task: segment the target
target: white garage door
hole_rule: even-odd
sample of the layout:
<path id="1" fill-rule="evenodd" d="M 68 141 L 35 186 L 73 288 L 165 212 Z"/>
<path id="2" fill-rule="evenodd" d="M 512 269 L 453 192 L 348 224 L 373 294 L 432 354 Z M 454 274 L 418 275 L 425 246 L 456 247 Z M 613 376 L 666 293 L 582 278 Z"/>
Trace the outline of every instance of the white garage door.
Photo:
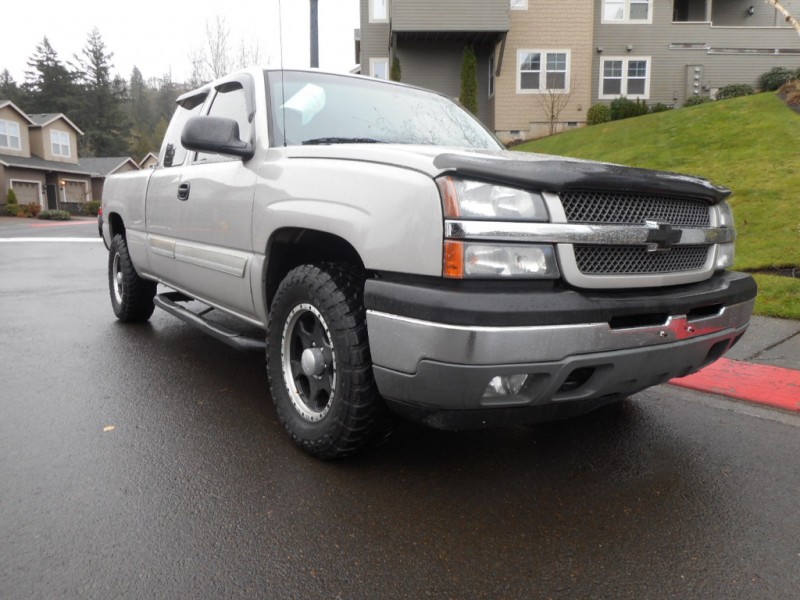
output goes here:
<path id="1" fill-rule="evenodd" d="M 12 181 L 11 186 L 14 191 L 18 201 L 18 204 L 23 205 L 30 203 L 40 204 L 40 197 L 39 186 L 37 183 L 14 181 Z"/>
<path id="2" fill-rule="evenodd" d="M 85 182 L 71 181 L 66 181 L 64 188 L 66 202 L 75 203 L 82 203 L 87 201 L 87 191 Z"/>

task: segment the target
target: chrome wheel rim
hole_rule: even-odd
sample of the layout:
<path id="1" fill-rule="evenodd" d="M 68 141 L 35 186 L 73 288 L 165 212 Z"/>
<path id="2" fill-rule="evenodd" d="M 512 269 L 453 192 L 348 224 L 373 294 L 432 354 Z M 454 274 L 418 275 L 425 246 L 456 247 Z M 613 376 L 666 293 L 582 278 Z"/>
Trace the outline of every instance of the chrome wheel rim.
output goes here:
<path id="1" fill-rule="evenodd" d="M 289 313 L 284 324 L 281 340 L 281 354 L 283 375 L 287 391 L 294 408 L 303 419 L 310 422 L 318 422 L 329 413 L 336 388 L 336 357 L 328 325 L 318 310 L 310 304 L 304 303 L 296 306 Z"/>
<path id="2" fill-rule="evenodd" d="M 121 304 L 123 300 L 123 276 L 120 264 L 120 256 L 118 252 L 114 256 L 112 264 L 112 284 L 114 296 L 117 303 Z"/>

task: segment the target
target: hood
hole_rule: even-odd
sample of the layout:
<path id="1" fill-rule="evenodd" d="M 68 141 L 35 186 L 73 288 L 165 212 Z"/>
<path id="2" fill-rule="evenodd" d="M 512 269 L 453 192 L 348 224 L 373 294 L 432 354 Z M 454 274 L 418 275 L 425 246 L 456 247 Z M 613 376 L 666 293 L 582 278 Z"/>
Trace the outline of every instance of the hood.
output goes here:
<path id="1" fill-rule="evenodd" d="M 629 167 L 614 164 L 540 154 L 499 150 L 476 150 L 422 146 L 381 144 L 337 144 L 339 145 L 287 147 L 287 156 L 291 158 L 325 158 L 363 161 L 384 164 L 420 171 L 434 177 L 450 172 L 464 178 L 472 178 L 540 191 L 557 193 L 570 190 L 649 194 L 701 198 L 715 205 L 731 195 L 730 189 L 715 185 L 703 178 L 674 173 Z"/>

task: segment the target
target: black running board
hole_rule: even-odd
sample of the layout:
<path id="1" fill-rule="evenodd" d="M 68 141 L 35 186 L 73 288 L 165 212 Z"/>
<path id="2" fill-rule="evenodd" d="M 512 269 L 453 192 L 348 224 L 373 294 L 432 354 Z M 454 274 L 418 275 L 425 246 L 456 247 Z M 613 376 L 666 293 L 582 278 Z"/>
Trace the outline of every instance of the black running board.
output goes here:
<path id="1" fill-rule="evenodd" d="M 155 296 L 154 301 L 155 305 L 181 320 L 197 328 L 224 343 L 240 351 L 249 352 L 265 352 L 266 342 L 242 335 L 223 326 L 205 319 L 202 315 L 193 312 L 179 305 L 178 302 L 192 300 L 178 292 L 166 292 Z"/>

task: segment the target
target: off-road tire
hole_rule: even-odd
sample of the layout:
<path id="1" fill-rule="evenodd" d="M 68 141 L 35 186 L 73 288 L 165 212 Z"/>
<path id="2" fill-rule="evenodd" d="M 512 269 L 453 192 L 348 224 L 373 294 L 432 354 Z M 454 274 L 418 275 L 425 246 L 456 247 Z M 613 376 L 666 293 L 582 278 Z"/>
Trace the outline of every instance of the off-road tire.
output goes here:
<path id="1" fill-rule="evenodd" d="M 154 311 L 153 299 L 156 293 L 157 283 L 141 278 L 136 271 L 130 258 L 125 237 L 117 233 L 112 240 L 109 250 L 108 273 L 109 289 L 113 311 L 119 320 L 125 322 L 140 322 L 148 320 Z"/>
<path id="2" fill-rule="evenodd" d="M 363 303 L 364 276 L 357 270 L 345 265 L 325 263 L 299 266 L 288 273 L 277 290 L 271 307 L 267 332 L 267 365 L 271 394 L 278 417 L 293 441 L 308 453 L 322 459 L 340 458 L 351 454 L 365 446 L 387 436 L 391 425 L 391 419 L 374 381 L 367 334 L 366 313 Z M 309 374 L 303 371 L 301 355 L 306 349 L 325 359 L 316 366 L 318 374 Z"/>

